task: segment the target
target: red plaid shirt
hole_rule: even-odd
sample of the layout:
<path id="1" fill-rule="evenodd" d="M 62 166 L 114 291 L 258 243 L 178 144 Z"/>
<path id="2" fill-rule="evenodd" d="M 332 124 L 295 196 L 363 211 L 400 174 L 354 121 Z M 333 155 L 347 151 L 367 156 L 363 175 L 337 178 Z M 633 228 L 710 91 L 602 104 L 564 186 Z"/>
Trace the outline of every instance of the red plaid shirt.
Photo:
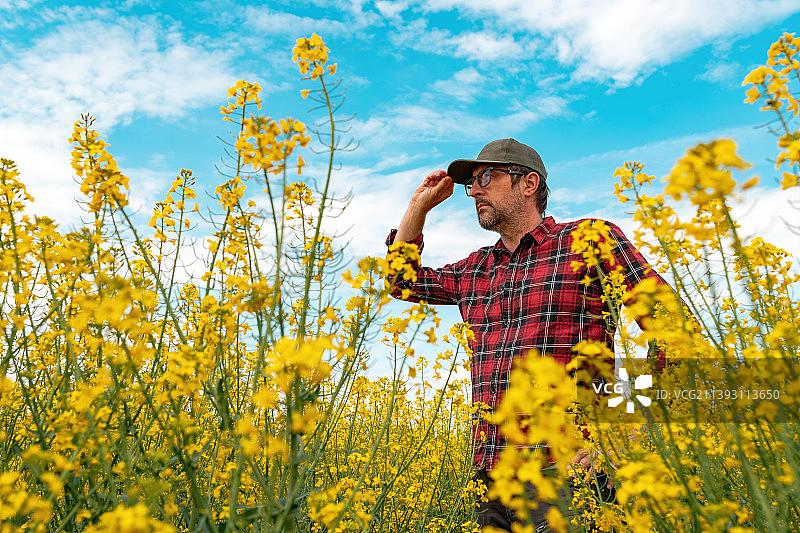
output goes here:
<path id="1" fill-rule="evenodd" d="M 392 294 L 399 299 L 402 288 L 412 289 L 411 301 L 425 300 L 430 303 L 458 305 L 463 319 L 470 324 L 475 334 L 471 370 L 473 402 L 483 402 L 492 408 L 497 405 L 507 387 L 513 359 L 533 349 L 552 356 L 565 365 L 576 355 L 571 349 L 581 340 L 598 340 L 604 342 L 613 350 L 613 324 L 602 319 L 606 304 L 601 301 L 602 288 L 598 280 L 586 286 L 581 281 L 586 274 L 585 268 L 574 272 L 571 263 L 582 258 L 572 251 L 572 232 L 580 221 L 557 224 L 552 217 L 547 217 L 540 225 L 525 235 L 512 254 L 499 239 L 495 245 L 482 248 L 460 261 L 437 269 L 417 266 L 417 281 L 400 283 Z M 663 281 L 616 225 L 609 223 L 611 237 L 617 242 L 614 253 L 616 259 L 624 268 L 625 281 L 629 289 L 648 277 L 656 277 Z M 480 417 L 475 423 L 475 467 L 493 468 L 504 441 L 497 427 Z M 423 239 L 420 235 L 411 242 L 423 249 Z M 390 246 L 397 232 L 393 229 L 385 243 Z M 606 272 L 613 270 L 610 265 L 603 265 Z"/>

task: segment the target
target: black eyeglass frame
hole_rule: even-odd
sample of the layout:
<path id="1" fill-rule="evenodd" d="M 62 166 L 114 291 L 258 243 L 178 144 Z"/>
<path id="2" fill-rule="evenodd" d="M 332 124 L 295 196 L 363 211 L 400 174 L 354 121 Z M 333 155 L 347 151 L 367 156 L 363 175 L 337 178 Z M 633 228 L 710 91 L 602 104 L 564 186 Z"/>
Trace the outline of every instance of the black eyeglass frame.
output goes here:
<path id="1" fill-rule="evenodd" d="M 529 174 L 525 172 L 513 171 L 505 168 L 487 167 L 480 172 L 477 176 L 474 176 L 464 184 L 465 189 L 467 196 L 470 196 L 472 186 L 474 181 L 477 179 L 479 185 L 483 188 L 487 187 L 490 183 L 492 178 L 491 171 L 497 171 L 504 172 L 510 175 L 518 175 L 523 176 Z"/>

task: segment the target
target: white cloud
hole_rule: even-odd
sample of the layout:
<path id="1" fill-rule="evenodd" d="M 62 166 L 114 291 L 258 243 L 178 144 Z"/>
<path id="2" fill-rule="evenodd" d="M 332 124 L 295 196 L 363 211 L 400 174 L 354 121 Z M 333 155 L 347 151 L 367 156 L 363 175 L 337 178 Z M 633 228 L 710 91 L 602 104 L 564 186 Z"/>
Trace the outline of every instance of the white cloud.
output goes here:
<path id="1" fill-rule="evenodd" d="M 257 7 L 249 6 L 243 11 L 248 26 L 261 32 L 272 34 L 284 34 L 293 36 L 310 35 L 313 31 L 326 38 L 330 35 L 349 35 L 352 31 L 352 25 L 339 21 L 326 18 L 316 18 L 301 16 L 290 13 L 277 11 L 264 7 Z"/>
<path id="2" fill-rule="evenodd" d="M 465 102 L 473 102 L 476 96 L 486 89 L 487 80 L 473 67 L 469 67 L 458 71 L 449 79 L 436 81 L 433 85 L 433 89 L 437 91 L 448 95 Z"/>
<path id="3" fill-rule="evenodd" d="M 390 39 L 395 45 L 409 48 L 417 51 L 446 56 L 453 56 L 481 62 L 496 61 L 502 61 L 506 63 L 524 58 L 531 57 L 535 50 L 535 46 L 524 47 L 510 35 L 505 35 L 492 31 L 486 30 L 465 32 L 455 35 L 448 30 L 434 27 L 429 29 L 426 18 L 414 18 L 404 25 L 397 26 L 390 35 Z"/>
<path id="4" fill-rule="evenodd" d="M 192 107 L 218 98 L 235 78 L 228 68 L 228 54 L 186 42 L 181 34 L 153 27 L 143 21 L 128 19 L 114 25 L 89 22 L 60 27 L 25 50 L 14 50 L 0 70 L 0 103 L 4 115 L 24 116 L 61 122 L 75 120 L 81 112 L 91 112 L 106 126 L 119 123 L 135 112 L 142 112 L 152 116 L 171 117 L 182 116 Z"/>
<path id="5" fill-rule="evenodd" d="M 323 0 L 319 3 L 328 10 L 333 6 L 342 11 L 349 13 L 352 18 L 351 22 L 360 28 L 378 25 L 381 19 L 380 15 L 371 9 L 367 8 L 371 3 L 370 0 Z M 400 3 L 404 3 L 402 0 Z"/>
<path id="6" fill-rule="evenodd" d="M 441 55 L 450 55 L 453 51 L 454 45 L 451 44 L 453 37 L 449 31 L 437 28 L 428 28 L 427 20 L 423 18 L 415 18 L 403 25 L 399 25 L 390 32 L 388 36 L 390 40 L 395 47 L 407 48 L 414 50 Z"/>
<path id="7" fill-rule="evenodd" d="M 470 32 L 459 34 L 450 41 L 457 46 L 456 53 L 457 56 L 475 60 L 488 61 L 495 60 L 499 58 L 518 57 L 522 56 L 524 51 L 519 42 L 514 40 L 512 36 L 506 35 L 502 36 L 498 36 L 493 32 L 483 31 L 481 32 Z"/>
<path id="8" fill-rule="evenodd" d="M 513 135 L 523 131 L 538 120 L 565 112 L 567 101 L 560 96 L 542 96 L 523 102 L 512 102 L 503 114 L 484 116 L 456 109 L 415 104 L 399 105 L 387 112 L 375 113 L 365 121 L 353 120 L 351 135 L 373 151 L 388 144 L 399 142 L 434 140 L 438 142 L 459 140 L 463 142 L 480 141 L 485 140 L 487 131 L 497 132 L 498 124 L 502 125 L 503 135 Z"/>
<path id="9" fill-rule="evenodd" d="M 382 16 L 389 18 L 394 18 L 408 8 L 408 2 L 396 0 L 389 1 L 385 0 L 379 0 L 375 2 L 375 6 Z"/>
<path id="10" fill-rule="evenodd" d="M 741 202 L 737 202 L 733 210 L 734 217 L 741 225 L 739 232 L 745 243 L 756 237 L 762 237 L 765 241 L 776 245 L 784 249 L 794 256 L 796 265 L 800 267 L 800 239 L 796 231 L 792 231 L 788 224 L 795 224 L 800 216 L 800 189 L 796 188 L 785 190 L 759 187 L 745 192 L 742 196 Z"/>
<path id="11" fill-rule="evenodd" d="M 709 82 L 738 87 L 744 77 L 741 63 L 730 61 L 719 60 L 710 62 L 706 66 L 706 71 L 702 74 L 697 77 Z"/>
<path id="12" fill-rule="evenodd" d="M 42 0 L 0 0 L 0 9 L 6 10 L 23 9 L 27 9 L 33 6 L 42 2 Z"/>
<path id="13" fill-rule="evenodd" d="M 82 21 L 58 26 L 28 47 L 5 48 L 0 73 L 0 145 L 3 151 L 2 156 L 16 161 L 29 190 L 37 199 L 36 208 L 62 220 L 76 220 L 80 211 L 71 199 L 80 195 L 72 177 L 67 138 L 72 134 L 72 124 L 84 113 L 90 113 L 98 119 L 94 126 L 105 138 L 113 127 L 140 114 L 156 117 L 174 118 L 186 116 L 193 108 L 223 99 L 226 90 L 236 79 L 229 66 L 229 53 L 216 51 L 200 43 L 188 41 L 181 33 L 154 24 L 155 19 L 143 20 L 132 18 L 105 25 L 97 21 Z"/>
<path id="14" fill-rule="evenodd" d="M 352 74 L 348 71 L 346 74 L 346 79 L 348 88 L 357 87 L 367 87 L 373 84 L 373 81 L 366 77 L 356 75 Z"/>
<path id="15" fill-rule="evenodd" d="M 371 169 L 376 172 L 380 172 L 401 167 L 407 167 L 411 164 L 429 157 L 429 154 L 416 152 L 416 153 L 411 154 L 404 152 L 402 153 L 394 153 L 389 157 L 383 158 Z"/>
<path id="16" fill-rule="evenodd" d="M 660 66 L 683 57 L 696 48 L 720 39 L 725 40 L 755 32 L 768 23 L 780 20 L 800 10 L 797 0 L 710 0 L 702 2 L 691 0 L 610 0 L 603 2 L 592 2 L 585 0 L 496 0 L 492 2 L 481 0 L 427 0 L 424 7 L 434 11 L 460 9 L 479 17 L 489 16 L 510 31 L 528 33 L 527 38 L 540 35 L 552 55 L 563 64 L 576 67 L 576 77 L 581 79 L 612 80 L 619 85 L 628 85 Z M 516 52 L 508 49 L 509 57 Z"/>
<path id="17" fill-rule="evenodd" d="M 39 16 L 34 17 L 25 12 L 43 1 L 41 0 L 0 0 L 0 30 L 7 32 L 23 27 L 30 26 L 37 23 Z M 39 12 L 45 11 L 39 8 Z"/>
<path id="18" fill-rule="evenodd" d="M 408 4 L 408 0 L 391 1 L 390 4 L 399 4 L 395 6 L 376 5 L 370 0 L 307 0 L 300 2 L 293 0 L 281 0 L 277 2 L 268 2 L 272 4 L 277 3 L 285 5 L 290 11 L 300 7 L 307 7 L 309 3 L 317 7 L 317 12 L 332 13 L 342 13 L 341 20 L 345 23 L 350 35 L 354 29 L 359 29 L 378 26 L 382 23 L 382 15 L 386 17 L 390 16 L 400 7 Z M 321 18 L 311 17 L 315 20 L 330 21 L 330 18 Z"/>

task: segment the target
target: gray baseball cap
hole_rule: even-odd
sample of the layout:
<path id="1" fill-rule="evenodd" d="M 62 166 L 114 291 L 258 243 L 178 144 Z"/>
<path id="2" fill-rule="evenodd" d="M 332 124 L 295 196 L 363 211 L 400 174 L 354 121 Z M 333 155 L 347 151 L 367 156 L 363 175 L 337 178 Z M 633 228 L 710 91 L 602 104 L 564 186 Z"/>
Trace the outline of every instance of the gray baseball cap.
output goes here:
<path id="1" fill-rule="evenodd" d="M 447 173 L 455 183 L 463 184 L 472 178 L 472 174 L 474 167 L 480 164 L 513 164 L 520 165 L 530 168 L 539 174 L 542 178 L 546 178 L 547 174 L 544 164 L 540 156 L 534 149 L 511 138 L 492 141 L 483 148 L 474 160 L 461 159 L 453 161 L 448 167 Z"/>

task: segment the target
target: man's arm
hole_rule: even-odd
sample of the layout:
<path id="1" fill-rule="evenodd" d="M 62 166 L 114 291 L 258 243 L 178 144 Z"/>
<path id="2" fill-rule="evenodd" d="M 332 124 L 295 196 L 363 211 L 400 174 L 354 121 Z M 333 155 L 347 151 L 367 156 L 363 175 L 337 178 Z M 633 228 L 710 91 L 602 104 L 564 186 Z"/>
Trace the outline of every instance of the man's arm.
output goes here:
<path id="1" fill-rule="evenodd" d="M 612 265 L 609 261 L 604 261 L 601 268 L 606 273 L 613 271 L 617 265 L 622 266 L 623 270 L 623 280 L 628 291 L 632 291 L 635 286 L 648 278 L 654 278 L 658 284 L 668 286 L 674 291 L 663 277 L 659 275 L 647 261 L 641 253 L 627 238 L 619 227 L 613 223 L 607 222 L 610 236 L 616 243 L 613 250 L 614 258 L 616 264 Z M 584 480 L 591 484 L 601 470 L 601 466 L 607 461 L 616 468 L 611 458 L 596 450 L 585 448 L 578 451 L 578 452 L 571 462 L 577 468 L 578 472 L 585 472 Z M 656 348 L 648 357 L 653 357 L 658 371 L 662 371 L 668 362 L 664 352 Z M 605 488 L 610 489 L 614 487 L 614 480 L 609 477 Z M 640 327 L 646 329 L 641 320 L 636 320 Z M 641 425 L 641 431 L 646 432 L 646 425 Z M 636 438 L 635 434 L 631 434 L 631 438 Z"/>
<path id="2" fill-rule="evenodd" d="M 625 236 L 620 228 L 613 224 L 609 223 L 611 236 L 617 243 L 614 249 L 614 255 L 617 262 L 624 270 L 624 280 L 628 291 L 633 291 L 634 287 L 648 278 L 654 278 L 657 284 L 667 287 L 675 296 L 680 306 L 686 307 L 679 295 L 662 276 L 657 273 L 640 252 Z M 663 370 L 669 362 L 664 351 L 653 345 L 648 356 L 655 360 L 657 372 Z M 698 325 L 697 319 L 689 312 L 683 319 Z M 637 319 L 637 323 L 643 330 L 647 329 L 642 317 Z M 610 270 L 612 266 L 607 264 L 603 265 Z M 673 317 L 677 320 L 681 317 Z M 631 302 L 623 302 L 627 304 Z"/>
<path id="3" fill-rule="evenodd" d="M 422 232 L 427 214 L 431 209 L 451 196 L 453 191 L 453 182 L 443 169 L 429 173 L 421 185 L 415 190 L 398 230 L 391 232 L 386 244 L 390 245 L 399 242 L 406 242 L 417 244 L 422 251 Z M 434 304 L 457 304 L 457 293 L 459 265 L 448 265 L 440 269 L 425 268 L 416 263 L 414 265 L 418 279 L 413 282 L 397 278 L 391 294 L 397 298 L 413 301 L 425 300 Z"/>

